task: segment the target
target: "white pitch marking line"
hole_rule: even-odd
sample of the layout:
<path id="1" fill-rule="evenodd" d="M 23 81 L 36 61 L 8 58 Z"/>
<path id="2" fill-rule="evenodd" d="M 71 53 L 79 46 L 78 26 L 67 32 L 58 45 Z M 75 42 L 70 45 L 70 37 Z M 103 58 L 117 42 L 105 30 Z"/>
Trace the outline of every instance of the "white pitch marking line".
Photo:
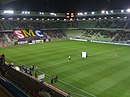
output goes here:
<path id="1" fill-rule="evenodd" d="M 67 85 L 80 91 L 84 93 L 93 97 L 97 97 L 96 96 L 92 94 L 81 89 L 72 85 L 65 82 L 66 81 L 58 80 L 61 82 Z M 50 76 L 51 78 L 51 75 L 45 74 L 46 75 Z M 40 73 L 43 73 L 41 70 Z"/>

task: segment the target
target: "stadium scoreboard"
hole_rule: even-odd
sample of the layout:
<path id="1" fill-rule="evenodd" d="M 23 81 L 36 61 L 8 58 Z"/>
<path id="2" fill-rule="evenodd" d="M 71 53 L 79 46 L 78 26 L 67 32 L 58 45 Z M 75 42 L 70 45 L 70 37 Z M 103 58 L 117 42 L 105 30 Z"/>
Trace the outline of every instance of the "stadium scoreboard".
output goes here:
<path id="1" fill-rule="evenodd" d="M 75 17 L 75 13 L 73 12 L 69 12 L 71 13 L 66 13 L 66 18 L 69 19 L 74 19 Z"/>

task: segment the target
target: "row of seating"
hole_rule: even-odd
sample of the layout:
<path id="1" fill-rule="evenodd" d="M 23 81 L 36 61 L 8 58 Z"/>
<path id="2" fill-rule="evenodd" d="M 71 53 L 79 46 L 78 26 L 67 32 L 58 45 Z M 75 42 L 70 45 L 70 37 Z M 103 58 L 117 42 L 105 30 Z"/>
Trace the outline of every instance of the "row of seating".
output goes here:
<path id="1" fill-rule="evenodd" d="M 119 19 L 111 20 L 107 19 L 103 19 L 101 20 L 93 20 L 77 21 L 50 21 L 34 20 L 1 20 L 0 23 L 1 24 L 0 28 L 2 31 L 2 29 L 6 30 L 19 29 L 19 28 L 22 29 L 39 29 L 54 28 L 122 28 L 122 29 L 124 28 L 129 29 L 130 27 L 130 21 L 126 19 Z"/>
<path id="2" fill-rule="evenodd" d="M 84 37 L 85 37 L 89 39 L 98 40 L 108 41 L 117 42 L 129 41 L 130 39 L 130 32 L 121 31 L 117 31 L 103 30 L 86 30 L 86 32 L 83 32 L 85 33 L 81 36 Z"/>
<path id="3" fill-rule="evenodd" d="M 15 86 L 11 83 L 5 79 L 1 77 L 0 78 L 0 83 L 3 87 L 7 89 L 7 91 L 8 91 L 15 97 L 28 97 L 28 96 Z"/>

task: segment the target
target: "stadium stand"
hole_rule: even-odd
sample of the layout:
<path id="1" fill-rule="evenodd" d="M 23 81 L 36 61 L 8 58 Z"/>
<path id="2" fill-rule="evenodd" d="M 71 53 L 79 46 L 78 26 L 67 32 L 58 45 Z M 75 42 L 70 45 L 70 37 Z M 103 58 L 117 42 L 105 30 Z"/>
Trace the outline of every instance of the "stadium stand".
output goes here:
<path id="1" fill-rule="evenodd" d="M 42 81 L 44 80 L 39 80 L 36 78 L 28 74 L 27 73 L 20 70 L 16 70 L 15 65 L 10 64 L 6 63 L 5 64 L 5 59 L 4 55 L 0 55 L 0 72 L 2 76 L 3 76 L 12 82 L 16 84 L 25 91 L 31 95 L 35 97 L 68 97 L 68 94 L 60 90 L 49 84 L 45 82 Z M 10 93 L 16 97 L 29 97 L 26 95 L 18 89 L 12 84 L 8 81 L 4 79 L 1 76 L 0 79 L 0 84 L 7 89 Z M 25 68 L 24 66 L 23 68 Z"/>
<path id="2" fill-rule="evenodd" d="M 18 45 L 19 42 L 22 42 L 19 44 L 24 44 L 27 40 L 27 43 L 32 43 L 32 40 L 39 40 L 50 41 L 51 39 L 55 40 L 62 39 L 68 39 L 72 38 L 79 39 L 84 39 L 90 41 L 94 40 L 95 41 L 111 42 L 118 43 L 116 42 L 123 43 L 130 43 L 130 23 L 129 19 L 125 18 L 123 18 L 105 19 L 104 17 L 101 19 L 91 18 L 90 20 L 88 17 L 83 19 L 76 20 L 76 18 L 73 20 L 53 20 L 51 19 L 47 20 L 51 16 L 46 17 L 46 19 L 46 20 L 37 19 L 36 18 L 32 19 L 28 16 L 25 20 L 21 15 L 19 19 L 15 19 L 11 18 L 0 19 L 0 47 L 12 46 L 13 45 Z M 68 97 L 68 94 L 58 89 L 47 83 L 40 80 L 40 81 L 33 77 L 22 71 L 18 71 L 10 64 L 5 64 L 4 66 L 0 66 L 0 69 L 5 71 L 2 71 L 2 75 L 12 82 L 13 82 L 26 91 L 30 94 L 36 97 L 51 97 L 49 96 L 56 97 Z M 37 29 L 41 31 L 45 35 L 44 39 L 43 37 L 37 37 L 31 36 L 33 34 L 29 32 L 27 33 L 29 36 L 21 39 L 17 37 L 14 33 L 14 30 L 22 30 L 20 29 L 25 29 L 26 31 L 31 30 L 35 30 Z M 20 97 L 20 96 L 15 94 L 14 91 L 19 92 L 18 94 L 24 95 L 21 97 L 26 97 L 26 95 L 22 94 L 21 93 L 16 87 L 12 86 L 9 82 L 2 78 L 0 78 L 0 80 L 1 84 L 15 96 Z M 13 87 L 13 89 L 10 90 L 10 87 Z M 5 74 L 8 73 L 9 77 Z"/>
<path id="3" fill-rule="evenodd" d="M 5 79 L 1 77 L 0 80 L 0 84 L 5 88 L 15 97 L 29 97 L 21 91 L 8 81 Z"/>

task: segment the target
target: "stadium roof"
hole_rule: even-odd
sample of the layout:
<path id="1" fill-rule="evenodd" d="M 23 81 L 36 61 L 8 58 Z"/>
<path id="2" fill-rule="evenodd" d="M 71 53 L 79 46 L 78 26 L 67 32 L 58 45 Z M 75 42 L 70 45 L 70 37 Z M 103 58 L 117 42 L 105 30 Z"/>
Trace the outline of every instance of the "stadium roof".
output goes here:
<path id="1" fill-rule="evenodd" d="M 24 10 L 35 11 L 57 12 L 79 12 L 92 11 L 109 10 L 123 9 L 127 9 L 130 8 L 130 0 L 0 0 L 0 3 L 5 5 L 3 5 L 2 4 L 1 9 L 8 9 L 10 8 L 16 10 L 22 10 L 20 11 Z M 15 2 L 12 2 L 13 1 Z"/>
<path id="2" fill-rule="evenodd" d="M 0 0 L 0 3 L 3 4 L 11 3 L 12 2 L 17 0 Z"/>

